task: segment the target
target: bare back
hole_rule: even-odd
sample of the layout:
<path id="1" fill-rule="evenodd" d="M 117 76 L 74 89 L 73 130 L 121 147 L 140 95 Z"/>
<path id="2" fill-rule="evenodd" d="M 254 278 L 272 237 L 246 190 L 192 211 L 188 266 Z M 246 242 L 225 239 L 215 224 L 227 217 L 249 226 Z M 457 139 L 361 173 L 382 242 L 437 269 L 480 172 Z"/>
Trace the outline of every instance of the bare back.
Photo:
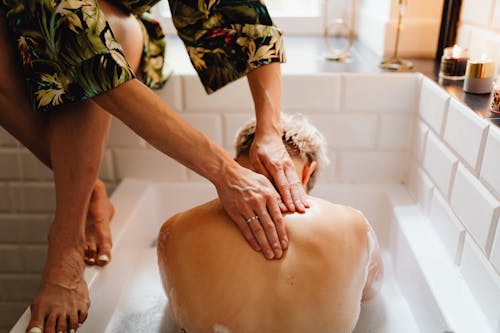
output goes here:
<path id="1" fill-rule="evenodd" d="M 278 333 L 313 332 L 330 333 L 352 332 L 359 315 L 360 303 L 367 278 L 369 255 L 369 227 L 360 213 L 351 208 L 333 204 L 317 198 L 311 198 L 311 208 L 304 214 L 287 215 L 285 219 L 289 240 L 289 247 L 281 260 L 267 260 L 260 254 L 252 250 L 216 200 L 177 215 L 164 224 L 159 235 L 158 254 L 163 283 L 168 296 L 171 314 L 178 327 L 189 333 L 252 333 L 259 332 Z"/>

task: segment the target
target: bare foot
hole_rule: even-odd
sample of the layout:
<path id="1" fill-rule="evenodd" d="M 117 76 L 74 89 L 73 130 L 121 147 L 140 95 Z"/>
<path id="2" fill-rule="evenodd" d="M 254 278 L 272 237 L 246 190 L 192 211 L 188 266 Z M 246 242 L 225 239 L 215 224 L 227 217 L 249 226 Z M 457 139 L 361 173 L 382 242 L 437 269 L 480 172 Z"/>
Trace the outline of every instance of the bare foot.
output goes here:
<path id="1" fill-rule="evenodd" d="M 31 333 L 38 333 L 75 332 L 82 323 L 86 320 L 90 303 L 87 285 L 83 277 L 85 265 L 82 259 L 81 254 L 84 248 L 69 247 L 61 242 L 53 240 L 49 248 L 47 260 L 40 287 L 37 295 L 31 305 L 31 319 L 26 332 Z"/>
<path id="2" fill-rule="evenodd" d="M 110 223 L 114 213 L 114 208 L 108 197 L 104 183 L 98 179 L 95 184 L 90 200 L 86 224 L 86 248 L 84 254 L 85 262 L 89 265 L 96 265 L 103 266 L 109 263 L 111 259 L 112 238 L 111 236 Z"/>

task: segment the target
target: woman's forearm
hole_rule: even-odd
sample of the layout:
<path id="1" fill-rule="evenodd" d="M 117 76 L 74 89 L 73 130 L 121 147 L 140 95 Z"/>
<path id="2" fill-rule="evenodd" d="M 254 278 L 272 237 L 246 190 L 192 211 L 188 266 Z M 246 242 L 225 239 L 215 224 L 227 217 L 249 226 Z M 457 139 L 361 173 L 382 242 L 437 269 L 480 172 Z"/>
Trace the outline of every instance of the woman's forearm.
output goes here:
<path id="1" fill-rule="evenodd" d="M 127 82 L 112 90 L 93 98 L 95 102 L 122 121 L 156 148 L 212 182 L 217 190 L 221 204 L 249 243 L 257 251 L 261 251 L 269 259 L 282 257 L 282 251 L 287 245 L 286 232 L 278 203 L 278 194 L 268 179 L 261 175 L 240 166 L 220 147 L 203 134 L 193 128 L 179 116 L 155 94 L 143 84 L 134 79 Z M 251 224 L 257 231 L 251 230 L 248 221 L 254 221 L 256 215 L 263 225 Z"/>
<path id="2" fill-rule="evenodd" d="M 256 136 L 268 134 L 276 134 L 281 137 L 280 121 L 281 77 L 280 63 L 274 63 L 262 66 L 248 73 L 247 77 L 254 101 L 257 125 L 256 132 Z"/>
<path id="3" fill-rule="evenodd" d="M 93 99 L 102 107 L 122 121 L 139 135 L 160 151 L 173 158 L 215 184 L 219 182 L 223 171 L 230 172 L 237 164 L 226 151 L 221 148 L 203 134 L 192 127 L 147 87 L 137 80 L 132 80 L 104 94 L 98 96 Z"/>
<path id="4" fill-rule="evenodd" d="M 250 159 L 256 170 L 270 178 L 278 189 L 285 205 L 280 206 L 284 210 L 304 212 L 308 205 L 307 198 L 290 157 L 282 142 L 282 132 L 280 124 L 281 74 L 280 63 L 272 63 L 260 67 L 247 74 L 248 80 L 254 102 L 256 115 L 256 126 L 255 137 L 250 150 Z"/>

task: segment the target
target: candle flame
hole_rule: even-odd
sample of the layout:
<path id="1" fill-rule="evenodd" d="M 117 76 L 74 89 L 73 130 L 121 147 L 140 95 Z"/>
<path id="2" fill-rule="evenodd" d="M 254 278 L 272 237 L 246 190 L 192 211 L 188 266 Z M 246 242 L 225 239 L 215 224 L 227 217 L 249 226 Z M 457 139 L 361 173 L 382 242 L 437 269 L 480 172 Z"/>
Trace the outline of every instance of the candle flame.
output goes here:
<path id="1" fill-rule="evenodd" d="M 483 53 L 480 58 L 481 61 L 488 61 L 489 59 L 488 55 L 485 53 Z"/>
<path id="2" fill-rule="evenodd" d="M 462 56 L 463 50 L 460 46 L 455 44 L 453 47 L 453 58 L 460 58 Z"/>

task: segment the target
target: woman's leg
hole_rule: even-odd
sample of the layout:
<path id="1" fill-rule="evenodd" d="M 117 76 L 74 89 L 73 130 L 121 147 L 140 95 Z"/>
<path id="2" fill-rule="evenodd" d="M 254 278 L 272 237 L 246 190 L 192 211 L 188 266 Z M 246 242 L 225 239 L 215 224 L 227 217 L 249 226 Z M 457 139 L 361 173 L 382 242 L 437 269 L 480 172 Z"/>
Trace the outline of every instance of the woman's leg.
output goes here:
<path id="1" fill-rule="evenodd" d="M 2 61 L 0 61 L 0 124 L 24 145 L 43 163 L 51 168 L 49 141 L 49 114 L 35 113 L 32 109 L 18 63 L 16 53 L 9 40 L 4 14 L 0 10 L 0 50 L 2 50 Z M 111 257 L 111 237 L 109 223 L 115 211 L 109 199 L 103 182 L 97 179 L 94 186 L 87 216 L 86 230 L 87 248 L 85 255 L 87 264 L 106 265 Z"/>
<path id="2" fill-rule="evenodd" d="M 50 115 L 50 148 L 56 194 L 56 210 L 55 219 L 50 229 L 48 254 L 40 289 L 31 307 L 32 313 L 29 328 L 36 327 L 43 328 L 45 333 L 63 332 L 78 328 L 78 324 L 85 320 L 90 302 L 87 287 L 83 277 L 84 266 L 83 255 L 85 248 L 85 222 L 90 198 L 101 162 L 105 144 L 105 139 L 110 123 L 110 115 L 91 101 L 84 101 L 61 107 Z"/>
<path id="3" fill-rule="evenodd" d="M 43 280 L 39 293 L 32 306 L 32 317 L 28 328 L 45 326 L 45 333 L 59 332 L 77 328 L 78 322 L 82 323 L 86 318 L 89 304 L 88 291 L 83 276 L 84 263 L 81 259 L 82 253 L 86 251 L 84 234 L 85 218 L 91 193 L 102 159 L 111 116 L 94 102 L 90 100 L 65 106 L 51 114 L 50 147 L 51 159 L 56 187 L 56 216 L 49 235 L 49 251 Z M 138 67 L 142 50 L 141 31 L 135 18 L 117 11 L 106 3 L 99 2 L 117 38 L 121 42 L 130 64 L 135 71 Z M 90 255 L 94 251 L 91 242 Z M 97 248 L 98 255 L 104 249 Z"/>

